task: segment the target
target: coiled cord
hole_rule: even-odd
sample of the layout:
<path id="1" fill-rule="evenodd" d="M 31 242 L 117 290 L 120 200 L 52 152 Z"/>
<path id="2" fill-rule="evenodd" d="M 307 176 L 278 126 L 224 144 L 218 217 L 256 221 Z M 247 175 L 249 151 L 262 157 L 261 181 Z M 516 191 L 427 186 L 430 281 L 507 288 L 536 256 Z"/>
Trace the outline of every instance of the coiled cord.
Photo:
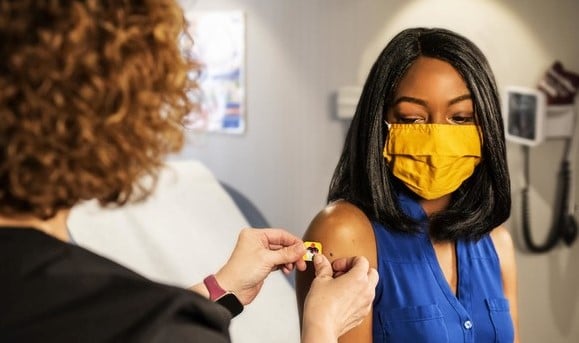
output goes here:
<path id="1" fill-rule="evenodd" d="M 559 196 L 555 205 L 555 215 L 552 226 L 547 236 L 546 241 L 542 244 L 536 244 L 531 237 L 530 219 L 529 188 L 529 173 L 530 169 L 529 164 L 529 146 L 523 146 L 524 166 L 524 186 L 522 190 L 522 217 L 523 235 L 524 241 L 529 251 L 536 253 L 542 253 L 547 252 L 553 249 L 561 239 L 569 246 L 576 240 L 578 230 L 576 221 L 573 215 L 569 211 L 569 202 L 571 175 L 569 159 L 571 139 L 566 140 L 564 156 L 560 166 L 559 176 L 557 184 L 557 193 Z"/>

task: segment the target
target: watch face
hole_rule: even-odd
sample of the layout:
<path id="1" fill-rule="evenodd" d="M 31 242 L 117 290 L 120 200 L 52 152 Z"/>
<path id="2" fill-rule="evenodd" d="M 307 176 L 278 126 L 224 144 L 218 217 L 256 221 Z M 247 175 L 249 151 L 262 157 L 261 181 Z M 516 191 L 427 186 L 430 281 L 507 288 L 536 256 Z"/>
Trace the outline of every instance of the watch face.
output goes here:
<path id="1" fill-rule="evenodd" d="M 220 304 L 226 308 L 231 312 L 233 318 L 234 317 L 238 315 L 238 314 L 242 312 L 244 307 L 243 306 L 235 295 L 234 293 L 228 292 L 218 299 L 215 301 Z"/>

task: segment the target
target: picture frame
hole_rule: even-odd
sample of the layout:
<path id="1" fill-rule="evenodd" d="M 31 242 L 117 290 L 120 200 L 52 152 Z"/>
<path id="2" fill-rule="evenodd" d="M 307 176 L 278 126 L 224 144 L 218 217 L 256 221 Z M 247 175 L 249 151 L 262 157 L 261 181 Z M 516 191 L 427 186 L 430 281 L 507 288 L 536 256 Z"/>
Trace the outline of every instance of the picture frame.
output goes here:
<path id="1" fill-rule="evenodd" d="M 232 134 L 244 134 L 246 125 L 245 86 L 245 15 L 243 11 L 234 10 L 230 11 L 192 11 L 186 12 L 187 27 L 183 47 L 185 53 L 198 63 L 198 70 L 191 76 L 199 86 L 188 94 L 199 106 L 185 118 L 183 125 L 186 129 L 199 132 L 208 132 Z"/>

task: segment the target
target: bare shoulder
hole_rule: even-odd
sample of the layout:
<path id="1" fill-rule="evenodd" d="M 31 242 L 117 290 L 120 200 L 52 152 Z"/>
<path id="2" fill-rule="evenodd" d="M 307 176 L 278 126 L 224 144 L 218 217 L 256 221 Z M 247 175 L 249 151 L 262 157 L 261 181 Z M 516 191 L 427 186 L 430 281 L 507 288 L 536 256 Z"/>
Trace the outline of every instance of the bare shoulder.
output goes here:
<path id="1" fill-rule="evenodd" d="M 513 241 L 510 233 L 507 228 L 503 226 L 499 226 L 493 230 L 490 234 L 492 240 L 499 259 L 504 295 L 508 299 L 510 306 L 510 310 L 515 330 L 515 342 L 519 342 L 518 311 L 518 290 L 517 271 L 515 257 L 515 251 Z"/>
<path id="2" fill-rule="evenodd" d="M 323 253 L 331 260 L 342 257 L 365 255 L 370 261 L 370 263 L 375 265 L 376 255 L 375 241 L 371 223 L 363 211 L 354 205 L 346 201 L 337 201 L 327 206 L 313 219 L 304 236 L 304 240 L 318 241 L 322 243 Z"/>
<path id="3" fill-rule="evenodd" d="M 490 234 L 492 240 L 499 259 L 499 262 L 503 279 L 503 283 L 507 286 L 507 284 L 516 284 L 516 270 L 515 251 L 513 241 L 510 233 L 507 228 L 501 225 L 493 230 Z"/>
<path id="4" fill-rule="evenodd" d="M 346 201 L 337 201 L 328 205 L 315 216 L 304 235 L 304 241 L 319 241 L 322 245 L 322 253 L 331 261 L 342 257 L 363 256 L 368 259 L 370 266 L 376 268 L 377 263 L 375 238 L 371 222 L 363 211 L 356 206 Z M 315 276 L 313 268 L 309 265 L 305 272 L 296 272 L 296 294 L 300 318 L 303 318 L 303 307 L 312 282 Z M 371 342 L 372 326 L 372 315 L 370 311 L 360 326 L 353 329 L 340 338 L 339 342 Z"/>
<path id="5" fill-rule="evenodd" d="M 510 233 L 505 226 L 502 225 L 491 231 L 490 235 L 498 255 L 501 262 L 514 258 L 514 246 L 512 238 Z"/>

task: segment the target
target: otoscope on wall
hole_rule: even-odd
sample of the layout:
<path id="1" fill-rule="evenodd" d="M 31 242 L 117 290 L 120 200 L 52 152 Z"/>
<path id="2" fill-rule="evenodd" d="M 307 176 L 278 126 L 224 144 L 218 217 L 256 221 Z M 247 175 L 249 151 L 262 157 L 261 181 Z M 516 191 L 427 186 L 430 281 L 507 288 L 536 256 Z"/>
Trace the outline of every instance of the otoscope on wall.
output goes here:
<path id="1" fill-rule="evenodd" d="M 579 88 L 579 75 L 564 69 L 560 62 L 555 62 L 547 71 L 539 83 L 538 89 L 533 89 L 518 87 L 507 87 L 503 105 L 503 112 L 505 116 L 506 138 L 522 145 L 524 164 L 524 184 L 522 190 L 522 215 L 523 237 L 525 244 L 529 251 L 536 253 L 543 253 L 551 250 L 562 240 L 568 247 L 574 242 L 578 233 L 577 223 L 574 217 L 574 206 L 571 202 L 572 183 L 571 160 L 571 153 L 574 141 L 574 134 L 577 123 L 577 116 L 575 104 L 575 97 Z M 561 139 L 565 140 L 564 151 L 558 175 L 553 221 L 545 242 L 538 244 L 532 239 L 530 220 L 529 189 L 529 148 L 539 145 L 547 138 L 552 139 Z"/>

